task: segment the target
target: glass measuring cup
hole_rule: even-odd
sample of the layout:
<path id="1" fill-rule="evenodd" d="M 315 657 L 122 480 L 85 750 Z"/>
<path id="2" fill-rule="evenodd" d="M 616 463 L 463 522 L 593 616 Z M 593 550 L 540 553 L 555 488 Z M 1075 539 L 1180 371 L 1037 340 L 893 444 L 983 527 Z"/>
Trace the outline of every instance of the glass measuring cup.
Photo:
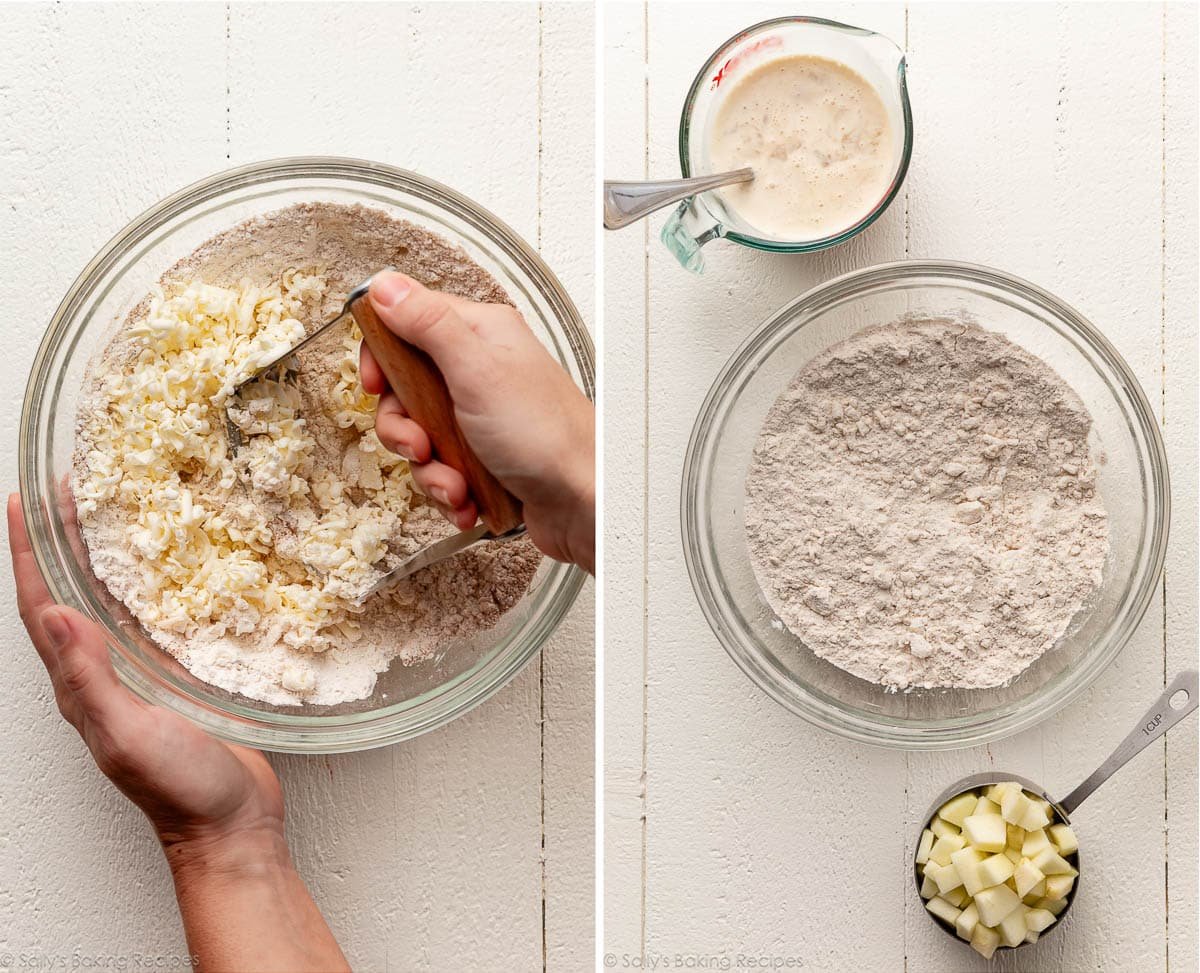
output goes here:
<path id="1" fill-rule="evenodd" d="M 871 31 L 823 19 L 807 17 L 783 17 L 758 23 L 727 40 L 705 63 L 691 85 L 683 107 L 679 133 L 680 164 L 684 177 L 709 175 L 714 171 L 709 156 L 709 129 L 734 82 L 754 68 L 774 58 L 801 55 L 816 56 L 839 62 L 854 70 L 877 91 L 888 114 L 893 142 L 893 169 L 886 191 L 873 207 L 854 224 L 823 238 L 800 240 L 773 237 L 751 226 L 725 205 L 719 191 L 700 193 L 682 203 L 664 225 L 659 237 L 684 267 L 698 273 L 703 267 L 701 248 L 712 240 L 723 237 L 752 248 L 778 253 L 803 253 L 829 248 L 848 240 L 874 222 L 895 197 L 908 171 L 913 137 L 911 110 L 906 85 L 905 53 L 889 39 Z"/>
<path id="2" fill-rule="evenodd" d="M 1049 803 L 1053 812 L 1052 823 L 1071 825 L 1071 816 L 1086 798 L 1136 755 L 1194 712 L 1200 705 L 1200 672 L 1189 670 L 1178 674 L 1121 743 L 1103 763 L 1065 797 L 1059 800 L 1050 795 L 1041 785 L 1021 776 L 1001 771 L 988 771 L 963 778 L 943 791 L 932 804 L 924 817 L 922 827 L 927 827 L 946 803 L 962 794 L 1003 782 L 1016 782 L 1025 791 Z M 1039 935 L 1043 938 L 1062 925 L 1074 902 L 1083 876 L 1079 849 L 1062 855 L 1079 873 L 1055 921 Z M 958 941 L 966 943 L 950 922 L 925 910 L 939 928 Z M 919 894 L 922 874 L 914 859 L 914 875 Z M 1032 943 L 1024 942 L 1000 948 L 1016 949 Z"/>

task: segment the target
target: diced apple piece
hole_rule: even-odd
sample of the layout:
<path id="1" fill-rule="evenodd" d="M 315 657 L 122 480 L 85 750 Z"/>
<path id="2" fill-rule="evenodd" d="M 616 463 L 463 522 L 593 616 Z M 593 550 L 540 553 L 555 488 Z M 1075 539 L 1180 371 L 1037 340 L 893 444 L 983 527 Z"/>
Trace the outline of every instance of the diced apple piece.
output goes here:
<path id="1" fill-rule="evenodd" d="M 1044 882 L 1045 876 L 1029 859 L 1023 857 L 1016 866 L 1014 876 L 1018 895 L 1024 897 L 1032 892 L 1040 882 Z"/>
<path id="2" fill-rule="evenodd" d="M 937 813 L 944 820 L 961 827 L 963 820 L 973 812 L 978 800 L 976 793 L 972 790 L 955 797 L 942 806 Z"/>
<path id="3" fill-rule="evenodd" d="M 1048 875 L 1046 879 L 1046 898 L 1052 900 L 1065 900 L 1073 888 L 1074 877 L 1070 875 Z"/>
<path id="4" fill-rule="evenodd" d="M 926 903 L 926 908 L 934 915 L 953 925 L 955 923 L 962 911 L 943 898 L 939 896 L 931 899 Z"/>
<path id="5" fill-rule="evenodd" d="M 982 851 L 994 853 L 1000 852 L 1005 848 L 1007 837 L 1003 819 L 996 815 L 970 815 L 963 822 L 963 836 L 970 845 Z"/>
<path id="6" fill-rule="evenodd" d="M 1027 833 L 1026 837 L 1021 850 L 1023 856 L 1028 858 L 1033 859 L 1045 849 L 1052 847 L 1050 840 L 1044 830 L 1035 830 Z"/>
<path id="7" fill-rule="evenodd" d="M 978 867 L 978 875 L 985 889 L 989 887 L 1003 884 L 1006 880 L 1014 874 L 1014 863 L 1003 854 L 995 854 L 985 859 Z"/>
<path id="8" fill-rule="evenodd" d="M 1055 922 L 1057 918 L 1055 914 L 1047 910 L 1034 908 L 1029 911 L 1025 916 L 1026 926 L 1039 934 Z"/>
<path id="9" fill-rule="evenodd" d="M 944 894 L 958 887 L 963 885 L 963 880 L 953 863 L 940 867 L 933 876 L 934 881 L 938 884 L 939 893 Z"/>
<path id="10" fill-rule="evenodd" d="M 1030 802 L 1020 820 L 1016 823 L 1027 831 L 1032 831 L 1046 828 L 1050 823 L 1051 817 L 1039 803 Z"/>
<path id="11" fill-rule="evenodd" d="M 961 912 L 955 923 L 957 935 L 964 940 L 970 941 L 973 932 L 979 920 L 977 907 L 972 901 Z"/>
<path id="12" fill-rule="evenodd" d="M 1014 781 L 1004 781 L 991 786 L 986 790 L 985 795 L 992 801 L 998 805 L 1002 805 L 1003 796 L 1005 792 L 1011 789 L 1015 789 L 1019 792 L 1021 789 L 1020 785 Z"/>
<path id="13" fill-rule="evenodd" d="M 1023 942 L 1028 931 L 1025 919 L 1025 912 L 1028 908 L 1018 904 L 1018 907 L 1011 912 L 1000 923 L 997 927 L 1004 945 L 1011 947 L 1015 947 Z"/>
<path id="14" fill-rule="evenodd" d="M 973 896 L 985 887 L 979 875 L 978 869 L 981 863 L 987 856 L 983 853 L 973 848 L 968 847 L 952 854 L 951 858 L 961 877 L 965 888 L 968 894 Z"/>
<path id="15" fill-rule="evenodd" d="M 930 829 L 925 829 L 922 833 L 916 854 L 915 860 L 917 864 L 923 864 L 929 860 L 930 852 L 936 837 Z"/>
<path id="16" fill-rule="evenodd" d="M 951 863 L 951 856 L 953 852 L 960 850 L 965 846 L 965 842 L 961 835 L 947 835 L 936 839 L 929 853 L 929 859 L 935 861 L 940 865 L 947 865 Z"/>
<path id="17" fill-rule="evenodd" d="M 1033 930 L 1028 930 L 1024 942 L 1027 944 L 1033 944 L 1037 942 L 1041 934 Z"/>
<path id="18" fill-rule="evenodd" d="M 975 815 L 982 815 L 987 814 L 996 815 L 1000 814 L 1000 807 L 985 796 L 979 798 L 974 809 L 971 813 Z"/>
<path id="19" fill-rule="evenodd" d="M 930 825 L 930 829 L 936 837 L 942 837 L 948 835 L 955 835 L 959 834 L 960 829 L 956 826 L 939 817 L 935 817 L 933 821 Z"/>
<path id="20" fill-rule="evenodd" d="M 1064 875 L 1074 876 L 1078 873 L 1067 861 L 1057 854 L 1053 847 L 1049 847 L 1041 852 L 1031 860 L 1034 865 L 1047 876 Z"/>
<path id="21" fill-rule="evenodd" d="M 1053 899 L 1046 897 L 1034 904 L 1034 909 L 1044 909 L 1057 916 L 1066 908 L 1068 903 L 1066 899 Z"/>
<path id="22" fill-rule="evenodd" d="M 1053 846 L 1053 845 L 1049 845 L 1040 851 L 1029 860 L 1045 874 L 1053 874 L 1053 862 L 1062 860 Z M 1056 872 L 1062 875 L 1063 872 Z"/>
<path id="23" fill-rule="evenodd" d="M 1005 885 L 997 885 L 983 890 L 973 897 L 979 913 L 980 920 L 985 926 L 996 927 L 1000 922 L 1021 905 L 1020 897 Z"/>
<path id="24" fill-rule="evenodd" d="M 1025 830 L 1016 825 L 1006 823 L 1006 845 L 1019 851 L 1022 849 L 1026 836 Z"/>
<path id="25" fill-rule="evenodd" d="M 973 930 L 970 942 L 971 947 L 987 959 L 991 958 L 1000 944 L 1000 935 L 993 929 L 988 927 L 981 922 L 977 922 Z"/>
<path id="26" fill-rule="evenodd" d="M 1029 800 L 1025 795 L 1023 791 L 1014 787 L 1008 789 L 1004 792 L 1001 804 L 1001 814 L 1006 822 L 1020 826 L 1025 815 L 1030 806 Z"/>
<path id="27" fill-rule="evenodd" d="M 940 896 L 956 907 L 961 909 L 970 901 L 970 897 L 963 886 L 960 886 Z"/>
<path id="28" fill-rule="evenodd" d="M 1050 839 L 1058 849 L 1059 854 L 1065 856 L 1078 851 L 1078 841 L 1073 831 L 1067 824 L 1052 824 L 1048 830 Z"/>
<path id="29" fill-rule="evenodd" d="M 1014 865 L 1020 862 L 1023 857 L 1018 850 L 1010 847 L 1006 847 L 1003 853 Z"/>
<path id="30" fill-rule="evenodd" d="M 928 899 L 933 897 L 938 894 L 938 888 L 936 883 L 930 875 L 923 876 L 922 884 L 920 888 L 920 896 L 924 899 Z"/>

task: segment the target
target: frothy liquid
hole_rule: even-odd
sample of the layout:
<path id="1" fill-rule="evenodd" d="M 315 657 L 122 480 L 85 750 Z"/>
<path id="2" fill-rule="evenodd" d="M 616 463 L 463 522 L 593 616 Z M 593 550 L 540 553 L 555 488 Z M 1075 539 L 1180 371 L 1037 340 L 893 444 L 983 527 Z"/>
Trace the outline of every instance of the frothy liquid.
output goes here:
<path id="1" fill-rule="evenodd" d="M 799 241 L 819 239 L 849 228 L 874 208 L 886 192 L 893 172 L 894 150 L 890 120 L 879 94 L 865 79 L 846 65 L 817 56 L 789 56 L 764 63 L 737 83 L 720 106 L 711 129 L 709 151 L 713 172 L 750 166 L 756 172 L 753 181 L 719 190 L 729 208 L 765 236 Z"/>

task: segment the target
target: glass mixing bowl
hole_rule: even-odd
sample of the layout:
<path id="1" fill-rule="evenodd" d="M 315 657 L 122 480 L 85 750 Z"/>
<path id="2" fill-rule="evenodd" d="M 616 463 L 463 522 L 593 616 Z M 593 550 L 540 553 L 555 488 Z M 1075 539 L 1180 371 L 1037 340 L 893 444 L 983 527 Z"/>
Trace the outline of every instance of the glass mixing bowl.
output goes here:
<path id="1" fill-rule="evenodd" d="M 1040 288 L 995 270 L 960 263 L 911 261 L 888 264 L 840 276 L 787 304 L 742 344 L 715 381 L 697 418 L 685 460 L 682 491 L 682 521 L 685 558 L 700 605 L 712 629 L 736 663 L 768 694 L 810 722 L 858 741 L 905 749 L 946 749 L 977 744 L 1017 732 L 1040 721 L 1080 694 L 1119 653 L 1149 605 L 1163 565 L 1169 522 L 1169 489 L 1165 450 L 1150 405 L 1130 369 L 1103 335 L 1077 312 Z M 799 369 L 817 354 L 866 327 L 911 315 L 964 314 L 1043 358 L 1077 391 L 1092 413 L 1091 447 L 1099 462 L 1098 487 L 1110 514 L 1110 550 L 1100 586 L 1056 646 L 1006 687 L 987 690 L 920 690 L 895 694 L 823 661 L 781 624 L 760 591 L 749 560 L 744 518 L 744 480 L 765 415 Z"/>
<path id="2" fill-rule="evenodd" d="M 247 219 L 302 202 L 362 203 L 424 227 L 459 245 L 501 284 L 540 339 L 590 398 L 594 391 L 594 349 L 577 309 L 551 271 L 532 249 L 493 215 L 448 188 L 401 169 L 369 162 L 336 158 L 293 158 L 255 164 L 224 172 L 182 190 L 136 218 L 101 250 L 75 281 L 53 317 L 32 366 L 22 412 L 19 449 L 20 481 L 25 522 L 39 567 L 55 599 L 90 616 L 108 632 L 114 664 L 122 680 L 144 700 L 176 710 L 219 737 L 253 747 L 290 752 L 340 752 L 386 745 L 431 730 L 466 712 L 505 685 L 535 655 L 571 606 L 585 578 L 578 569 L 544 559 L 526 596 L 494 628 L 448 644 L 433 661 L 408 667 L 397 663 L 380 676 L 371 698 L 329 707 L 276 707 L 217 689 L 195 678 L 144 633 L 137 622 L 93 575 L 66 486 L 71 466 L 77 404 L 87 363 L 163 273 L 207 239 Z"/>

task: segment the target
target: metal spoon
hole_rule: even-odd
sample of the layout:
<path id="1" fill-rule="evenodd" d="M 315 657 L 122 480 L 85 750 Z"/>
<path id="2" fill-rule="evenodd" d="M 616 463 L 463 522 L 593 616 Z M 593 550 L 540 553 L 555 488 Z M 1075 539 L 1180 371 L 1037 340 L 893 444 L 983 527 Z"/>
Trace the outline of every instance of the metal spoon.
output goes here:
<path id="1" fill-rule="evenodd" d="M 1028 792 L 1038 795 L 1052 805 L 1059 822 L 1070 825 L 1070 816 L 1084 800 L 1133 757 L 1195 711 L 1200 703 L 1200 673 L 1190 669 L 1178 675 L 1124 740 L 1099 767 L 1061 801 L 1050 796 L 1040 785 L 1018 775 L 1000 771 L 991 771 L 968 776 L 948 788 L 935 800 L 923 820 L 922 828 L 926 827 L 936 813 L 945 803 L 963 793 L 1005 781 L 1016 781 Z M 1041 939 L 1061 926 L 1073 903 L 1082 875 L 1078 851 L 1068 858 L 1080 874 L 1067 898 L 1067 904 L 1054 923 L 1041 933 Z M 957 934 L 954 927 L 923 909 L 937 926 L 957 941 L 967 945 Z M 913 867 L 918 890 L 922 877 L 918 867 Z M 1173 697 L 1182 693 L 1182 699 L 1172 703 Z M 1030 944 L 1022 943 L 1015 947 L 1001 946 L 1007 950 Z"/>
<path id="2" fill-rule="evenodd" d="M 726 185 L 751 181 L 754 177 L 753 169 L 744 168 L 733 171 L 696 177 L 657 181 L 604 181 L 604 226 L 608 229 L 618 229 L 628 225 L 667 205 L 702 192 Z"/>

